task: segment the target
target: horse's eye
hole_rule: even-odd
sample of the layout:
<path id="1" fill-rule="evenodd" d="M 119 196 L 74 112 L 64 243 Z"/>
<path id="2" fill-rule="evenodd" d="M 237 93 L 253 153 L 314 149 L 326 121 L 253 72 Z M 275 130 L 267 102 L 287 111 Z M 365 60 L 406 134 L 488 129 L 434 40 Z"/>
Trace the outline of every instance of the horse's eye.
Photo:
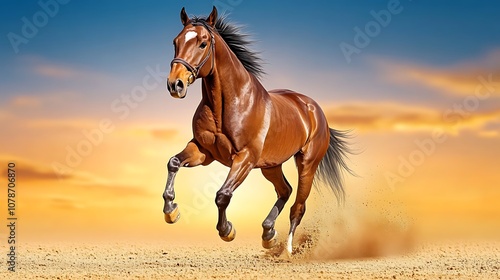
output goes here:
<path id="1" fill-rule="evenodd" d="M 206 42 L 202 42 L 199 47 L 202 49 L 204 49 L 207 45 L 207 43 Z"/>

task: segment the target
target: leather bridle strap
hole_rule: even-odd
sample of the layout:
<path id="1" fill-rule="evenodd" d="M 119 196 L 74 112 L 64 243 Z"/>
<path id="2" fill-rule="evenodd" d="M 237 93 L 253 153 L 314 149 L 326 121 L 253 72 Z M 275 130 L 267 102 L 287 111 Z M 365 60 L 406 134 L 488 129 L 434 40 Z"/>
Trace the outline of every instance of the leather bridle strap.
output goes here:
<path id="1" fill-rule="evenodd" d="M 211 45 L 209 50 L 204 58 L 198 65 L 194 67 L 190 63 L 183 59 L 178 57 L 174 58 L 171 62 L 171 67 L 172 67 L 174 63 L 179 63 L 185 66 L 192 75 L 189 79 L 188 81 L 188 85 L 193 83 L 196 79 L 198 76 L 200 70 L 205 64 L 208 60 L 211 55 L 211 54 L 214 54 L 215 50 L 215 39 L 213 33 L 209 30 L 211 29 L 207 28 L 208 31 L 211 36 Z M 214 63 L 214 55 L 213 55 L 212 56 L 212 63 L 210 73 L 213 71 Z"/>

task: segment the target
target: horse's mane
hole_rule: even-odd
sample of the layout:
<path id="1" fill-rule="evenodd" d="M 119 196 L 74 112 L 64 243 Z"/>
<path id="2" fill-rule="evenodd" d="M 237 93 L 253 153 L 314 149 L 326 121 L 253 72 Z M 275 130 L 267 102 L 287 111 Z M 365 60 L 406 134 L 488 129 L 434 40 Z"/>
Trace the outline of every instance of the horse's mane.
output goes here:
<path id="1" fill-rule="evenodd" d="M 215 25 L 216 30 L 232 51 L 244 66 L 246 70 L 258 78 L 265 74 L 262 67 L 262 60 L 259 55 L 259 53 L 251 50 L 249 48 L 253 43 L 249 35 L 242 32 L 242 27 L 233 23 L 228 22 L 227 16 L 222 16 L 217 18 Z M 196 25 L 203 25 L 209 28 L 205 17 L 193 17 L 191 20 L 191 24 Z"/>

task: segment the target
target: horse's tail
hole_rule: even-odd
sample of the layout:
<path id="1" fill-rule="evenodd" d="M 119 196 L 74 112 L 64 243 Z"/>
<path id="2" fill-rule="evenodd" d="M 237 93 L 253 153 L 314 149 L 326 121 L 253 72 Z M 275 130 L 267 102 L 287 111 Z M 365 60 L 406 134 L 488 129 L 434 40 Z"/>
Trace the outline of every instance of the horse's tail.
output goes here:
<path id="1" fill-rule="evenodd" d="M 347 154 L 352 154 L 352 152 L 349 148 L 346 139 L 350 138 L 349 131 L 341 131 L 329 128 L 330 135 L 329 146 L 325 155 L 319 164 L 318 168 L 315 175 L 315 185 L 318 186 L 319 181 L 329 186 L 337 198 L 338 202 L 343 203 L 345 196 L 343 185 L 342 168 L 352 174 L 355 174 L 347 165 L 345 161 Z"/>

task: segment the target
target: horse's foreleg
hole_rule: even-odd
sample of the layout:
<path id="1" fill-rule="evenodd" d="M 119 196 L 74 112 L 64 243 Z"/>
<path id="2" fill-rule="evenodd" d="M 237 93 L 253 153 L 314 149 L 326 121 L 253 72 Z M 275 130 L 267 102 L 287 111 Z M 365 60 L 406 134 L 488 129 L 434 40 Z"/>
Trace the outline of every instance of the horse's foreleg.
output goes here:
<path id="1" fill-rule="evenodd" d="M 274 167 L 270 168 L 262 169 L 261 170 L 265 178 L 270 181 L 274 185 L 278 198 L 276 202 L 268 215 L 262 224 L 263 229 L 262 240 L 262 246 L 268 249 L 274 247 L 277 243 L 277 233 L 274 228 L 275 222 L 278 216 L 281 212 L 284 206 L 288 200 L 292 192 L 292 188 L 289 183 L 284 176 L 281 165 Z"/>
<path id="2" fill-rule="evenodd" d="M 168 223 L 175 223 L 180 217 L 180 213 L 178 209 L 177 204 L 173 202 L 175 197 L 174 186 L 174 179 L 180 167 L 193 167 L 201 164 L 208 165 L 212 160 L 207 153 L 203 153 L 195 142 L 189 142 L 184 150 L 170 159 L 167 165 L 168 176 L 164 193 L 163 192 L 164 206 L 163 211 L 165 215 L 165 221 Z"/>
<path id="3" fill-rule="evenodd" d="M 232 241 L 235 237 L 235 230 L 231 223 L 226 219 L 226 210 L 230 202 L 230 200 L 234 191 L 245 179 L 255 164 L 250 152 L 246 148 L 234 156 L 232 165 L 226 181 L 217 193 L 215 201 L 219 211 L 217 229 L 221 238 L 225 241 Z"/>

